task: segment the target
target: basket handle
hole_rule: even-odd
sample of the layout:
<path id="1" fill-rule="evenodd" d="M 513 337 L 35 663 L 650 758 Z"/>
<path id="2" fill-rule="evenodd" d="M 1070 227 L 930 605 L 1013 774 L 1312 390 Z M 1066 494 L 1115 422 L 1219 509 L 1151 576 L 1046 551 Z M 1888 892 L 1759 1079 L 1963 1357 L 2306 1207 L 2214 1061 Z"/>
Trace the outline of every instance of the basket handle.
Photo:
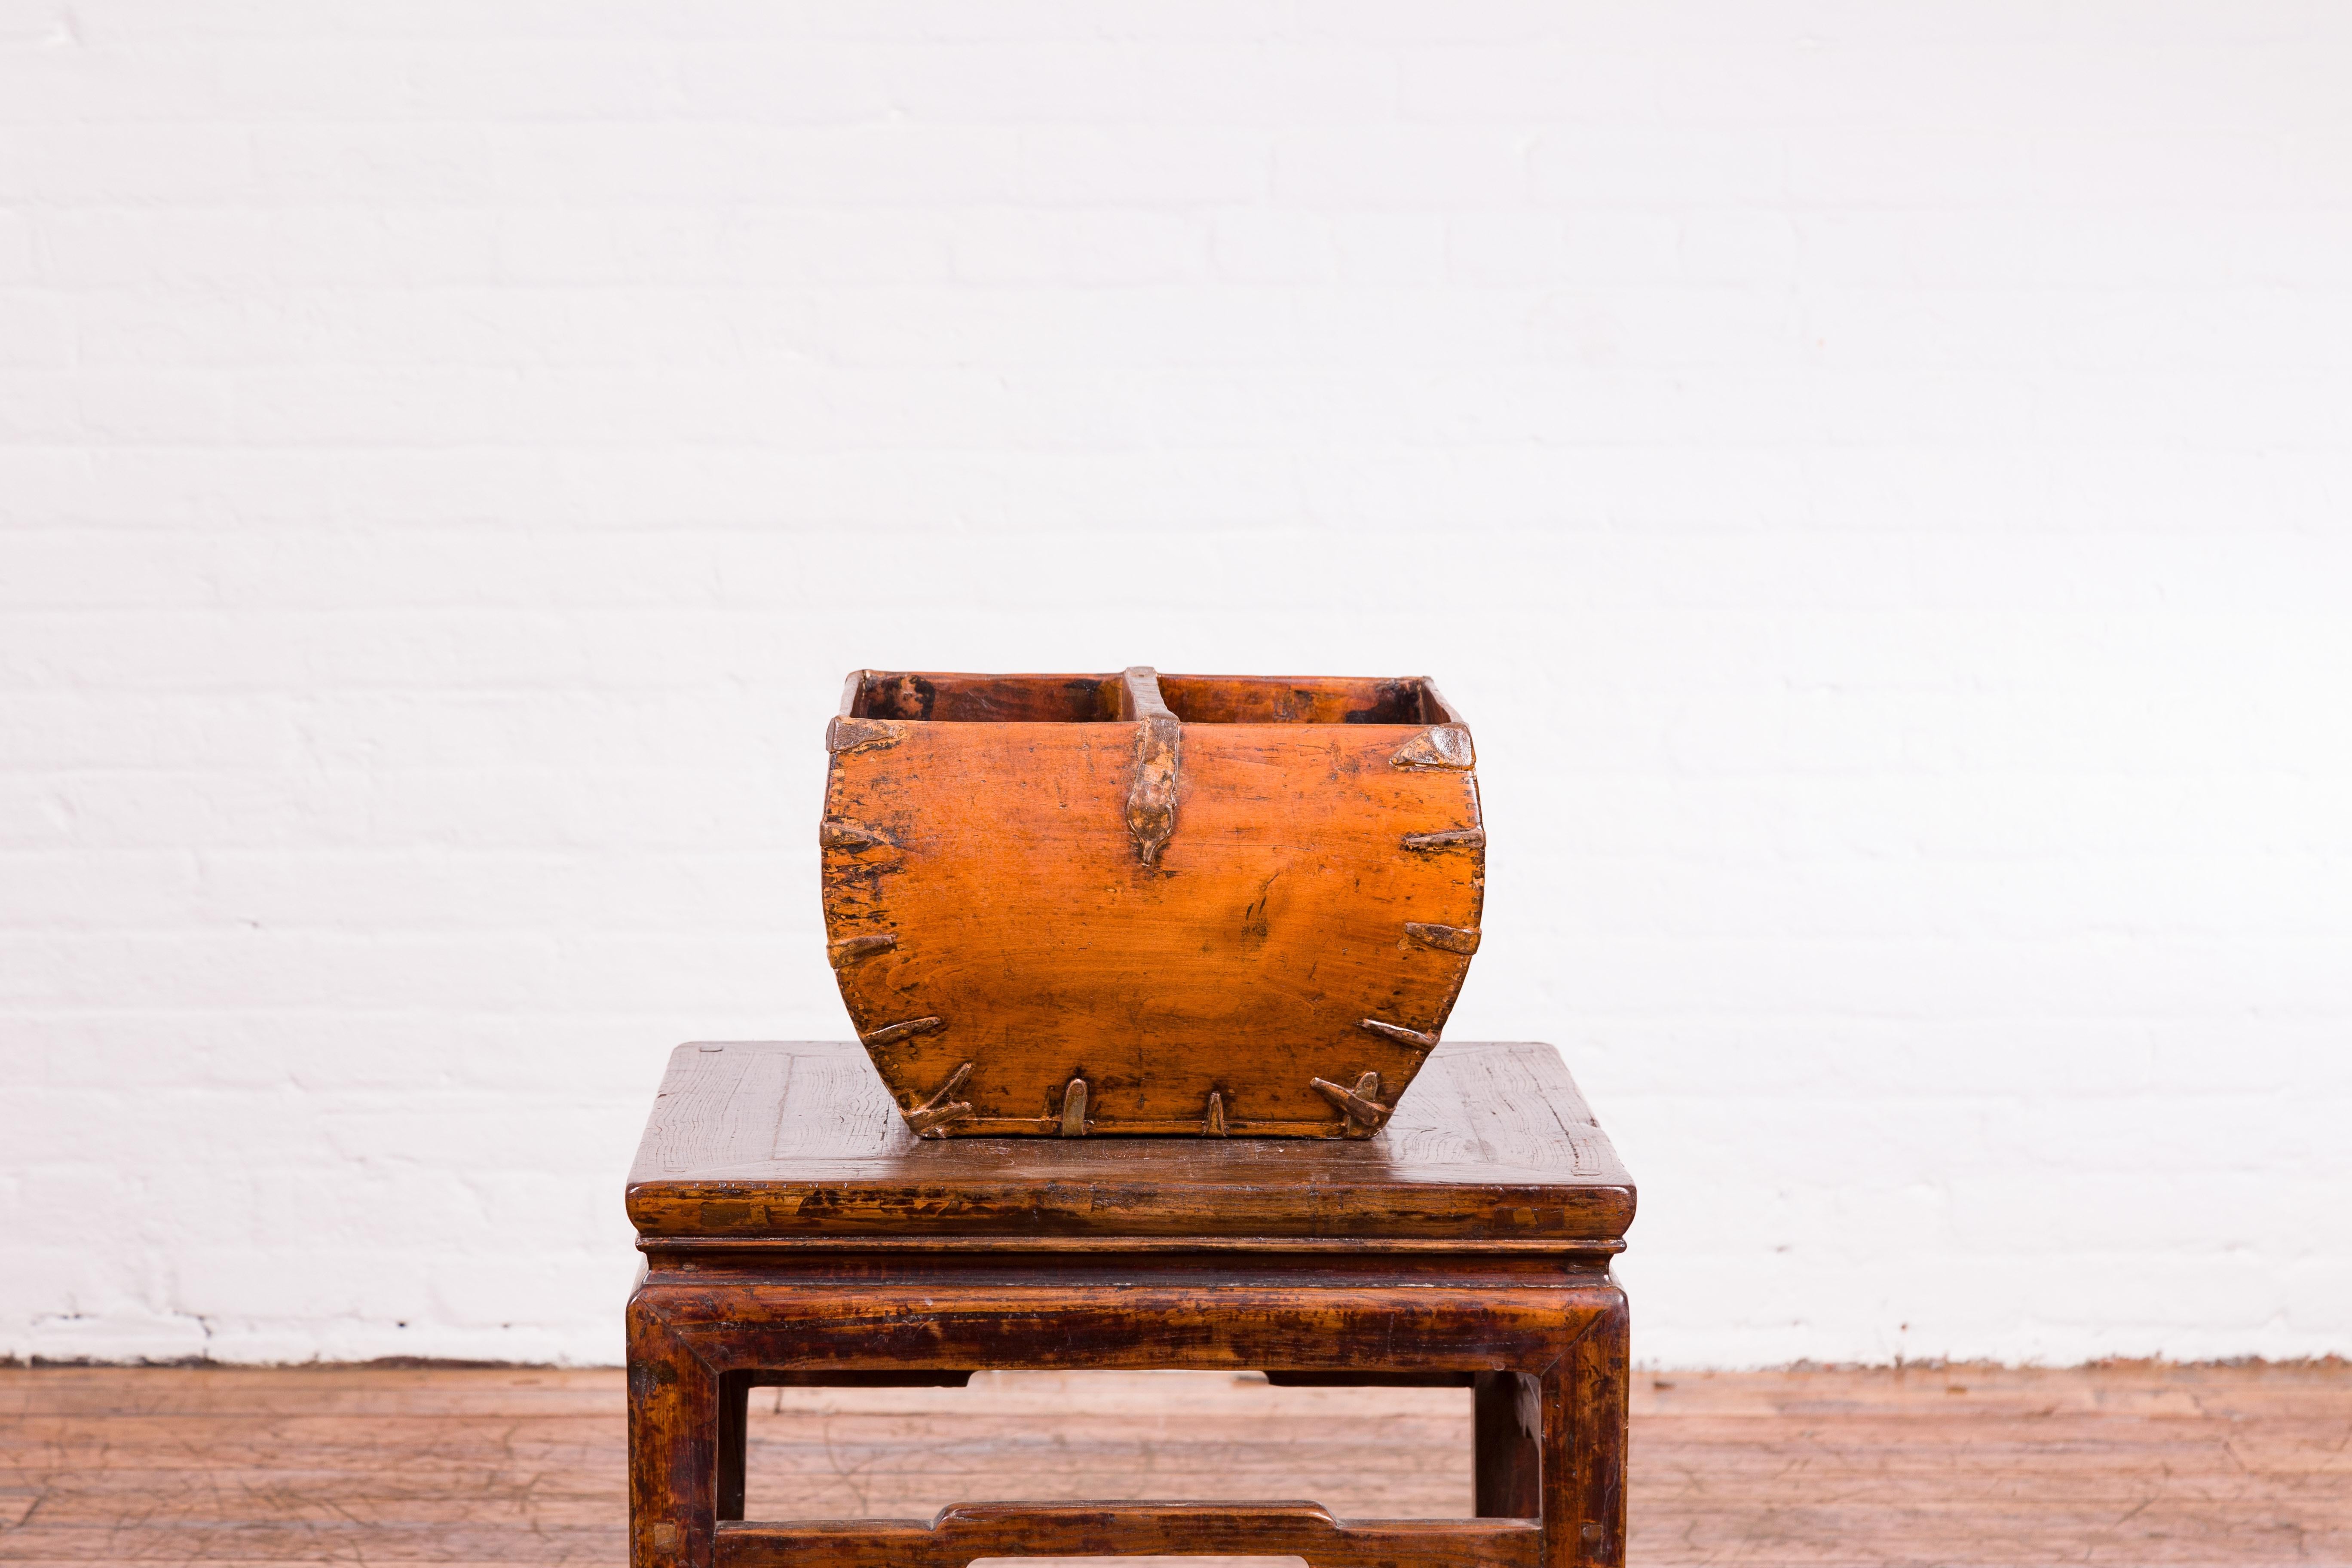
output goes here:
<path id="1" fill-rule="evenodd" d="M 1180 776 L 1182 725 L 1162 700 L 1156 670 L 1150 667 L 1130 667 L 1120 677 L 1119 717 L 1136 721 L 1135 771 L 1125 803 L 1126 821 L 1140 863 L 1150 868 L 1174 831 Z"/>

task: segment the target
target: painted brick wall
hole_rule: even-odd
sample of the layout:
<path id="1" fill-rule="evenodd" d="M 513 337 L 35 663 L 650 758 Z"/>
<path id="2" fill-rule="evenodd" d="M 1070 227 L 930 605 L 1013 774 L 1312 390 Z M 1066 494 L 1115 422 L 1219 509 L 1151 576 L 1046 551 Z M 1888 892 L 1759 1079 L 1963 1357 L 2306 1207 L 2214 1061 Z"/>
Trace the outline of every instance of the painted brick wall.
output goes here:
<path id="1" fill-rule="evenodd" d="M 814 894 L 821 723 L 850 667 L 1433 672 L 1475 723 L 1494 847 L 1486 941 L 1452 1033 L 1558 1041 L 1644 1185 L 1628 1277 L 1651 1363 L 2352 1352 L 2352 9 L 2317 4 L 1227 3 L 14 2 L 0 11 L 0 1353 L 68 1356 L 613 1358 L 632 1258 L 617 1188 L 661 1060 L 681 1037 L 841 1035 Z"/>

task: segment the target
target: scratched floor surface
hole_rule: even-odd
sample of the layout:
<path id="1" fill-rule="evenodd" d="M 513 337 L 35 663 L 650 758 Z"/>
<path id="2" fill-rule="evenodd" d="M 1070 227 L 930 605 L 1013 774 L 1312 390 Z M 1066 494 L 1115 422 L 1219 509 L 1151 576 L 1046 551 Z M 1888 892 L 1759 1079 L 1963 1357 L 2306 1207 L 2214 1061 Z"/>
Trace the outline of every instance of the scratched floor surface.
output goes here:
<path id="1" fill-rule="evenodd" d="M 2352 1564 L 2352 1366 L 2293 1368 L 2118 1367 L 2053 1373 L 1983 1369 L 1643 1375 L 1636 1384 L 1631 1556 L 1638 1565 Z M 311 1369 L 260 1371 L 79 1369 L 0 1370 L 0 1564 L 622 1564 L 623 1431 L 619 1374 L 606 1371 Z M 761 1391 L 755 1396 L 750 1495 L 755 1517 L 924 1516 L 947 1501 L 1097 1497 L 1312 1498 L 1357 1517 L 1435 1516 L 1468 1511 L 1468 1396 L 1450 1391 L 1277 1390 L 1223 1373 L 982 1374 L 968 1391 Z"/>

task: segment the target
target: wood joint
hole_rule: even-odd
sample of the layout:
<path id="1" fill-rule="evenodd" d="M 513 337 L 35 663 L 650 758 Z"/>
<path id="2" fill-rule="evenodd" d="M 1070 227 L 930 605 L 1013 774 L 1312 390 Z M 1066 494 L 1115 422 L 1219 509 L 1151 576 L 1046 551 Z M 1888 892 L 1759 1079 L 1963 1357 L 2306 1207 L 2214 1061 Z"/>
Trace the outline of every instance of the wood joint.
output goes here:
<path id="1" fill-rule="evenodd" d="M 828 957 L 832 967 L 839 971 L 896 947 L 896 936 L 890 932 L 851 937 L 828 944 Z"/>
<path id="2" fill-rule="evenodd" d="M 941 1088 L 921 1105 L 905 1113 L 906 1123 L 919 1136 L 945 1136 L 936 1131 L 946 1123 L 971 1115 L 974 1107 L 969 1102 L 952 1099 L 972 1073 L 972 1063 L 965 1062 L 960 1066 Z"/>
<path id="3" fill-rule="evenodd" d="M 1423 1052 L 1433 1049 L 1441 1043 L 1436 1034 L 1419 1031 L 1402 1026 L 1369 1018 L 1360 1020 L 1360 1028 Z"/>
<path id="4" fill-rule="evenodd" d="M 1401 768 L 1466 771 L 1475 767 L 1475 750 L 1469 731 L 1464 726 L 1450 723 L 1431 726 L 1408 741 L 1391 755 L 1391 765 Z"/>
<path id="5" fill-rule="evenodd" d="M 907 729 L 903 722 L 836 716 L 829 721 L 826 734 L 826 748 L 829 752 L 838 754 L 884 749 L 898 744 L 906 738 Z"/>
<path id="6" fill-rule="evenodd" d="M 1060 1137 L 1077 1138 L 1087 1136 L 1088 1128 L 1087 1115 L 1088 1086 L 1081 1076 L 1071 1079 L 1065 1091 L 1060 1116 Z"/>
<path id="7" fill-rule="evenodd" d="M 860 1036 L 861 1043 L 870 1048 L 893 1044 L 904 1039 L 935 1031 L 945 1026 L 945 1020 L 939 1016 L 925 1016 L 886 1026 Z"/>
<path id="8" fill-rule="evenodd" d="M 1174 829 L 1180 778 L 1182 725 L 1161 700 L 1156 671 L 1150 667 L 1131 667 L 1121 676 L 1125 715 L 1136 721 L 1135 773 L 1126 801 L 1126 819 L 1140 864 L 1151 868 Z"/>
<path id="9" fill-rule="evenodd" d="M 1202 1136 L 1223 1138 L 1228 1135 L 1226 1118 L 1221 1092 L 1213 1090 L 1208 1097 L 1202 1130 Z"/>
<path id="10" fill-rule="evenodd" d="M 1349 1123 L 1344 1136 L 1360 1139 L 1370 1137 L 1392 1115 L 1392 1107 L 1379 1103 L 1380 1081 L 1378 1072 L 1367 1071 L 1359 1078 L 1353 1089 L 1319 1078 L 1311 1079 L 1310 1086 L 1341 1111 Z"/>
<path id="11" fill-rule="evenodd" d="M 1406 850 L 1427 853 L 1454 848 L 1483 849 L 1486 846 L 1486 836 L 1482 827 L 1468 827 L 1427 833 L 1407 834 L 1402 837 L 1402 845 Z"/>
<path id="12" fill-rule="evenodd" d="M 1423 946 L 1465 956 L 1475 954 L 1480 943 L 1481 933 L 1476 928 L 1463 928 L 1419 922 L 1405 922 L 1403 930 L 1410 940 Z"/>

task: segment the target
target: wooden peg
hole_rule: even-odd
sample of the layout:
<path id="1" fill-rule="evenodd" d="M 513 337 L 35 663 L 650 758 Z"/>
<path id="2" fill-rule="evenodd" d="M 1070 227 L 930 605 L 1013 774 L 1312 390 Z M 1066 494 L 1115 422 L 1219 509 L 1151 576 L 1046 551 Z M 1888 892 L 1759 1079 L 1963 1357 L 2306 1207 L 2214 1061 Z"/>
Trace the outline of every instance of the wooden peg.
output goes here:
<path id="1" fill-rule="evenodd" d="M 877 847 L 891 848 L 898 847 L 887 837 L 865 825 L 839 818 L 827 818 L 822 824 L 820 837 L 821 847 L 856 852 Z"/>
<path id="2" fill-rule="evenodd" d="M 1213 1090 L 1208 1097 L 1202 1126 L 1202 1135 L 1220 1138 L 1227 1136 L 1227 1125 L 1221 1092 Z"/>
<path id="3" fill-rule="evenodd" d="M 1060 1135 L 1066 1138 L 1085 1137 L 1087 1131 L 1087 1115 L 1088 1087 L 1085 1079 L 1081 1077 L 1071 1079 L 1066 1089 L 1062 1107 Z"/>
<path id="4" fill-rule="evenodd" d="M 1482 933 L 1476 929 L 1408 921 L 1403 928 L 1408 938 L 1423 946 L 1465 956 L 1476 953 Z"/>
<path id="5" fill-rule="evenodd" d="M 1433 852 L 1452 848 L 1469 848 L 1483 849 L 1486 845 L 1486 836 L 1481 826 L 1425 833 L 1407 834 L 1402 837 L 1402 845 L 1404 849 L 1420 852 Z"/>
<path id="6" fill-rule="evenodd" d="M 840 970 L 892 949 L 896 943 L 896 935 L 889 932 L 851 937 L 828 944 L 828 955 L 832 967 Z"/>
<path id="7" fill-rule="evenodd" d="M 971 1103 L 951 1099 L 971 1075 L 972 1064 L 965 1061 L 923 1105 L 905 1113 L 907 1123 L 919 1136 L 934 1135 L 935 1130 L 946 1123 L 971 1114 L 973 1109 Z"/>
<path id="8" fill-rule="evenodd" d="M 904 1039 L 935 1031 L 945 1026 L 945 1019 L 938 1016 L 925 1016 L 886 1026 L 861 1036 L 861 1043 L 869 1047 L 893 1044 Z"/>
<path id="9" fill-rule="evenodd" d="M 1402 1026 L 1369 1018 L 1359 1021 L 1360 1028 L 1420 1051 L 1433 1050 L 1440 1042 L 1438 1035 L 1414 1030 Z"/>
<path id="10" fill-rule="evenodd" d="M 1393 1109 L 1379 1102 L 1380 1082 L 1377 1072 L 1368 1071 L 1360 1076 L 1353 1090 L 1319 1078 L 1311 1079 L 1309 1085 L 1339 1110 L 1348 1120 L 1348 1138 L 1368 1138 L 1385 1123 Z"/>

